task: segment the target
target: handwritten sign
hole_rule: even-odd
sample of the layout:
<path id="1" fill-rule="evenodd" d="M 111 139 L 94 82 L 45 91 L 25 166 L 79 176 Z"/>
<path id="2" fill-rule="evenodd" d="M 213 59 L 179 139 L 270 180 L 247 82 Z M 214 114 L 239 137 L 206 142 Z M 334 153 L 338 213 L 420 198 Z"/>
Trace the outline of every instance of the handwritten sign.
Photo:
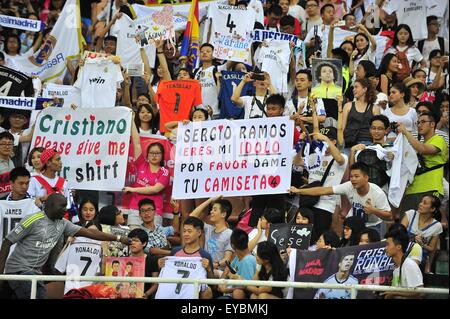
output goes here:
<path id="1" fill-rule="evenodd" d="M 143 47 L 154 44 L 154 40 L 161 38 L 166 39 L 171 39 L 175 37 L 175 31 L 173 23 L 173 10 L 171 6 L 164 6 L 162 9 L 154 12 L 150 16 L 141 17 L 135 20 L 136 32 L 136 39 L 142 48 Z"/>
<path id="2" fill-rule="evenodd" d="M 310 242 L 311 235 L 312 229 L 312 225 L 306 225 L 290 224 L 285 223 L 281 224 L 271 224 L 269 232 L 269 240 L 276 244 L 280 249 L 285 249 L 288 247 L 304 250 L 308 249 Z"/>
<path id="3" fill-rule="evenodd" d="M 99 109 L 79 108 L 75 110 L 68 108 L 48 108 L 42 111 L 37 119 L 32 143 L 33 147 L 53 148 L 60 152 L 63 165 L 61 173 L 63 177 L 67 179 L 71 187 L 78 189 L 115 191 L 113 190 L 121 190 L 124 186 L 130 135 L 131 111 L 125 107 L 117 107 L 108 109 Z"/>
<path id="4" fill-rule="evenodd" d="M 271 194 L 284 193 L 289 188 L 291 179 L 292 152 L 294 123 L 286 117 L 270 118 L 270 122 L 264 119 L 234 120 L 235 121 L 222 120 L 190 123 L 189 125 L 179 125 L 177 137 L 174 179 L 173 197 L 177 199 L 189 199 L 210 197 L 219 195 L 230 196 L 246 196 L 271 193 Z"/>

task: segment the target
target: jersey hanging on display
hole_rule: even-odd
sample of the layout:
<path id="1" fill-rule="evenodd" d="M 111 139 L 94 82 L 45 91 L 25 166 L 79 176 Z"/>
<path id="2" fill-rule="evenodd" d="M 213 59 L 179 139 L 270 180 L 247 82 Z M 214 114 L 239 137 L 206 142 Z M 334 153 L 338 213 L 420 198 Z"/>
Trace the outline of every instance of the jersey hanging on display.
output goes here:
<path id="1" fill-rule="evenodd" d="M 23 92 L 25 97 L 26 96 L 30 97 L 34 95 L 34 91 L 33 87 L 32 78 L 20 72 L 1 65 L 0 66 L 0 96 L 21 96 Z"/>
<path id="2" fill-rule="evenodd" d="M 206 269 L 202 265 L 201 257 L 173 257 L 168 257 L 165 261 L 165 266 L 161 271 L 159 277 L 162 278 L 178 278 L 201 279 L 206 279 L 207 277 Z M 154 299 L 194 299 L 194 285 L 192 284 L 160 283 Z"/>
<path id="3" fill-rule="evenodd" d="M 157 92 L 156 91 L 155 99 L 160 108 L 160 132 L 166 132 L 165 124 L 172 121 L 181 121 L 189 118 L 191 110 L 195 106 L 202 104 L 202 100 L 200 82 L 196 80 L 186 80 L 164 81 L 164 80 L 160 82 Z"/>
<path id="4" fill-rule="evenodd" d="M 19 224 L 22 218 L 40 211 L 36 205 L 34 199 L 30 198 L 25 199 L 16 201 L 12 200 L 0 200 L 0 240 L 2 241 L 11 230 L 14 229 L 17 224 Z"/>
<path id="5" fill-rule="evenodd" d="M 59 257 L 55 264 L 55 268 L 62 273 L 66 273 L 67 276 L 95 276 L 99 273 L 102 256 L 101 241 L 98 241 L 82 237 L 76 237 L 74 242 L 67 247 Z M 72 289 L 78 289 L 93 284 L 92 282 L 70 280 L 70 279 L 65 282 L 64 294 L 65 293 Z"/>
<path id="6" fill-rule="evenodd" d="M 116 92 L 118 84 L 124 80 L 118 63 L 116 64 L 109 60 L 103 61 L 95 61 L 95 63 L 86 62 L 79 72 L 77 81 L 73 85 L 81 90 L 81 108 L 111 108 L 115 106 L 116 98 Z"/>
<path id="7" fill-rule="evenodd" d="M 213 115 L 218 115 L 220 111 L 218 104 L 218 95 L 215 74 L 218 70 L 216 66 L 213 65 L 205 69 L 202 67 L 198 68 L 194 73 L 195 75 L 195 79 L 199 80 L 201 85 L 202 99 L 203 103 L 205 106 L 209 105 L 213 111 Z"/>
<path id="8" fill-rule="evenodd" d="M 257 59 L 257 62 L 261 64 L 261 71 L 265 71 L 270 73 L 272 83 L 279 93 L 288 93 L 287 75 L 289 70 L 290 52 L 289 42 L 280 40 L 266 40 L 269 42 L 269 46 L 262 46 Z"/>
<path id="9" fill-rule="evenodd" d="M 242 119 L 244 116 L 244 108 L 238 107 L 231 101 L 231 97 L 237 87 L 245 75 L 246 74 L 242 72 L 226 71 L 221 71 L 222 76 L 221 79 L 221 89 L 219 94 L 220 112 L 220 119 Z M 255 89 L 252 82 L 245 84 L 241 92 L 241 96 L 253 96 L 255 93 Z"/>

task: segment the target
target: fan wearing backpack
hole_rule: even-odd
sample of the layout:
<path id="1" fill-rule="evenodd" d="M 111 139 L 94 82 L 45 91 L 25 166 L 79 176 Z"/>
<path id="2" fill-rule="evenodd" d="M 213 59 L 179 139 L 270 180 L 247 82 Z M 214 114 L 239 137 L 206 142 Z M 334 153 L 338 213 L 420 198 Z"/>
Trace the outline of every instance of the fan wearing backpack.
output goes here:
<path id="1" fill-rule="evenodd" d="M 372 140 L 372 144 L 368 146 L 361 144 L 357 144 L 351 148 L 349 163 L 350 166 L 357 162 L 365 163 L 369 168 L 369 182 L 373 183 L 379 186 L 387 193 L 388 187 L 389 177 L 386 173 L 388 164 L 394 158 L 394 154 L 390 150 L 391 146 L 385 143 L 385 139 L 389 129 L 389 119 L 383 115 L 376 115 L 371 118 L 370 123 L 370 133 Z"/>
<path id="2" fill-rule="evenodd" d="M 414 43 L 411 30 L 409 26 L 405 24 L 400 24 L 395 31 L 393 45 L 385 52 L 395 54 L 398 60 L 399 64 L 399 70 L 397 74 L 398 80 L 402 80 L 409 76 L 411 72 L 414 68 L 415 64 L 420 64 L 422 68 L 426 66 L 426 62 L 423 57 L 421 53 Z"/>

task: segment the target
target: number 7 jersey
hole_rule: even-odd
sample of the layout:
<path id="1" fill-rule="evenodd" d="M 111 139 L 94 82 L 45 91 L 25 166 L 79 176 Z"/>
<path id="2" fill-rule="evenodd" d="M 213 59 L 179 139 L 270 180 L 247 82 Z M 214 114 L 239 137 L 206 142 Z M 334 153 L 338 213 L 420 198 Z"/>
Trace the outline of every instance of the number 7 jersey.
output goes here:
<path id="1" fill-rule="evenodd" d="M 202 104 L 201 89 L 200 82 L 197 80 L 175 80 L 171 81 L 163 80 L 159 84 L 155 99 L 159 106 L 160 110 L 160 131 L 165 133 L 166 129 L 165 124 L 172 121 L 181 121 L 189 118 L 190 116 L 191 109 L 195 106 Z"/>
<path id="2" fill-rule="evenodd" d="M 169 256 L 171 257 L 166 257 L 165 264 L 160 273 L 159 278 L 178 278 L 201 279 L 207 279 L 207 274 L 206 269 L 202 266 L 201 257 L 179 257 Z M 160 283 L 154 299 L 194 299 L 194 284 Z"/>

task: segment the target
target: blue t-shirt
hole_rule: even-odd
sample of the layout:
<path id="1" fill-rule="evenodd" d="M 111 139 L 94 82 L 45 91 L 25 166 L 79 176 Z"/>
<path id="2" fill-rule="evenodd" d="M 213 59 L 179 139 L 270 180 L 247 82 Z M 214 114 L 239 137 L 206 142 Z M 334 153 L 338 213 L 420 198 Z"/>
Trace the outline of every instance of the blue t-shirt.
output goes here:
<path id="1" fill-rule="evenodd" d="M 239 260 L 237 256 L 235 257 L 231 263 L 231 265 L 237 272 L 237 274 L 246 280 L 251 280 L 253 277 L 256 271 L 256 257 L 251 254 L 250 254 L 246 256 L 241 260 Z"/>

